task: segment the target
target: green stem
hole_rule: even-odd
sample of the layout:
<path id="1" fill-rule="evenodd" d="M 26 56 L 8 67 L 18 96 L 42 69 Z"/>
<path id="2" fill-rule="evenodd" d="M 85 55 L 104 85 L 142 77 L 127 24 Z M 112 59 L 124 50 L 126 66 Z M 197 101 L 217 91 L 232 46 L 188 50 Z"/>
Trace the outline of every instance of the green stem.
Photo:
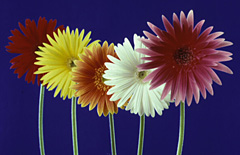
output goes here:
<path id="1" fill-rule="evenodd" d="M 77 132 L 77 128 L 76 113 L 76 97 L 73 97 L 72 99 L 71 106 L 72 106 L 71 110 L 72 126 L 72 133 L 73 149 L 73 153 L 74 155 L 78 155 L 78 143 Z"/>
<path id="2" fill-rule="evenodd" d="M 185 103 L 181 102 L 180 105 L 180 118 L 179 133 L 178 146 L 177 151 L 177 155 L 182 155 L 183 144 L 184 140 L 184 136 L 185 120 Z"/>
<path id="3" fill-rule="evenodd" d="M 38 121 L 39 121 L 38 123 L 39 127 L 38 125 L 39 139 L 39 143 L 40 153 L 41 155 L 45 155 L 44 141 L 43 130 L 43 113 L 44 97 L 44 93 L 45 89 L 43 85 L 41 84 L 40 88 L 39 101 L 39 112 Z"/>
<path id="4" fill-rule="evenodd" d="M 115 134 L 114 123 L 114 119 L 113 114 L 109 113 L 109 123 L 110 131 L 111 145 L 111 149 L 112 155 L 117 155 L 116 148 Z"/>
<path id="5" fill-rule="evenodd" d="M 139 134 L 138 149 L 138 153 L 136 154 L 141 155 L 143 154 L 143 150 L 144 136 L 145 121 L 145 115 L 144 114 L 140 117 L 140 121 Z"/>

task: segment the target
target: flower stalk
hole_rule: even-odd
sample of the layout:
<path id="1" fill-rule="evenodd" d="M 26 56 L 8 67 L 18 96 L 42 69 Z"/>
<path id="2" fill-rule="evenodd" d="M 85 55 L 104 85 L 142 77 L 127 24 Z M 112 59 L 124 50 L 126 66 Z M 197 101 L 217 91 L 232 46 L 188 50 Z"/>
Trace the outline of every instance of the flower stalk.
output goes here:
<path id="1" fill-rule="evenodd" d="M 44 97 L 44 93 L 45 89 L 43 85 L 41 84 L 40 88 L 39 101 L 39 110 L 38 121 L 38 125 L 39 139 L 39 143 L 40 153 L 41 155 L 45 155 L 44 141 L 43 130 L 43 113 Z"/>
<path id="2" fill-rule="evenodd" d="M 71 107 L 72 105 L 71 111 L 72 127 L 72 133 L 73 149 L 73 153 L 74 155 L 78 155 L 78 143 L 77 132 L 77 128 L 76 113 L 76 97 L 74 97 L 72 98 Z"/>
<path id="3" fill-rule="evenodd" d="M 145 121 L 145 115 L 144 114 L 140 117 L 140 121 L 139 134 L 139 138 L 138 147 L 138 151 L 137 155 L 142 155 L 143 154 L 143 150 L 144 136 Z"/>
<path id="4" fill-rule="evenodd" d="M 116 148 L 115 134 L 114 123 L 114 119 L 113 114 L 109 113 L 109 120 L 110 134 L 111 145 L 111 149 L 112 155 L 117 155 Z"/>
<path id="5" fill-rule="evenodd" d="M 185 122 L 185 103 L 181 102 L 180 105 L 180 118 L 179 133 L 178 145 L 177 150 L 177 155 L 182 155 L 182 151 L 183 147 L 184 138 Z"/>

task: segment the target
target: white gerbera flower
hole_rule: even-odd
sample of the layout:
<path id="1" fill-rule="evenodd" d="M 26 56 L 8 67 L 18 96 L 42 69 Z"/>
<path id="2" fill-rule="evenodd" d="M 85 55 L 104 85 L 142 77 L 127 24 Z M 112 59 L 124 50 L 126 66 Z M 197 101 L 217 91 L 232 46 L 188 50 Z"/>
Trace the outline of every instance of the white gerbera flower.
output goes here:
<path id="1" fill-rule="evenodd" d="M 164 86 L 163 85 L 153 90 L 149 90 L 150 86 L 150 82 L 143 82 L 143 79 L 152 71 L 138 71 L 137 65 L 144 63 L 146 61 L 141 59 L 142 55 L 135 50 L 138 48 L 147 48 L 139 41 L 140 37 L 134 34 L 134 50 L 132 47 L 128 39 L 126 37 L 123 44 L 124 45 L 118 44 L 117 48 L 115 45 L 115 50 L 119 58 L 119 60 L 109 55 L 108 56 L 109 60 L 113 63 L 104 63 L 108 69 L 103 76 L 105 80 L 106 78 L 105 85 L 113 86 L 107 93 L 108 95 L 113 94 L 110 100 L 113 101 L 119 100 L 118 107 L 122 106 L 127 102 L 126 110 L 130 110 L 131 113 L 139 114 L 140 117 L 144 114 L 147 116 L 151 115 L 153 118 L 155 115 L 155 110 L 161 116 L 164 109 L 168 109 L 168 103 L 170 100 L 170 93 L 164 100 L 160 100 Z"/>

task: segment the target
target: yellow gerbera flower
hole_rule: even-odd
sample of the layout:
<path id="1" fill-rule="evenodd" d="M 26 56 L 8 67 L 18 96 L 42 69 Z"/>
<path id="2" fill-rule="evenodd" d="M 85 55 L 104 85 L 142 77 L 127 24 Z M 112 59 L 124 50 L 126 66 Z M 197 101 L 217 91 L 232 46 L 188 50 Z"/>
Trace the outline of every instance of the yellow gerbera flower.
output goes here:
<path id="1" fill-rule="evenodd" d="M 34 74 L 46 74 L 40 80 L 43 81 L 43 85 L 47 85 L 47 90 L 52 90 L 56 88 L 54 95 L 55 98 L 61 90 L 61 96 L 64 100 L 68 96 L 69 99 L 73 97 L 75 90 L 69 88 L 75 83 L 71 80 L 72 78 L 72 68 L 75 67 L 74 60 L 80 60 L 80 55 L 84 53 L 84 48 L 92 49 L 93 45 L 94 45 L 100 41 L 98 39 L 90 44 L 88 43 L 92 40 L 90 39 L 91 31 L 84 37 L 84 30 L 82 30 L 80 34 L 78 29 L 75 30 L 75 33 L 72 29 L 71 34 L 68 26 L 66 29 L 67 30 L 62 32 L 59 30 L 57 34 L 55 32 L 53 39 L 48 35 L 47 37 L 50 43 L 50 44 L 43 43 L 44 47 L 37 47 L 41 50 L 34 52 L 40 56 L 36 59 L 39 60 L 34 64 L 42 66 Z"/>

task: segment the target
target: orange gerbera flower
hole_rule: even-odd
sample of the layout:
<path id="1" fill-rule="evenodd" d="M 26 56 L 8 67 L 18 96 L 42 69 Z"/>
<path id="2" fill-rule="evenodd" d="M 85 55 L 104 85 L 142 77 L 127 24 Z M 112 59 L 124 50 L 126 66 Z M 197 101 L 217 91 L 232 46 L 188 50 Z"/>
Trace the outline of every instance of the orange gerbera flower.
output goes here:
<path id="1" fill-rule="evenodd" d="M 113 42 L 108 48 L 108 43 L 105 41 L 102 46 L 98 44 L 94 46 L 92 51 L 88 50 L 90 49 L 85 49 L 85 55 L 81 55 L 81 57 L 82 61 L 77 60 L 74 62 L 76 66 L 73 70 L 73 81 L 77 83 L 77 84 L 72 87 L 72 88 L 76 90 L 75 96 L 78 97 L 78 104 L 81 104 L 82 107 L 89 105 L 89 110 L 91 110 L 95 108 L 98 103 L 98 105 L 97 112 L 100 117 L 103 113 L 106 117 L 109 113 L 114 114 L 112 113 L 117 113 L 118 111 L 117 105 L 118 101 L 110 101 L 110 99 L 111 95 L 107 95 L 107 92 L 110 88 L 110 86 L 105 85 L 104 82 L 106 79 L 103 78 L 103 74 L 106 69 L 107 69 L 104 63 L 106 62 L 110 62 L 110 61 L 107 57 L 107 55 L 111 55 L 117 58 L 117 56 L 115 52 L 114 51 L 114 46 Z"/>

